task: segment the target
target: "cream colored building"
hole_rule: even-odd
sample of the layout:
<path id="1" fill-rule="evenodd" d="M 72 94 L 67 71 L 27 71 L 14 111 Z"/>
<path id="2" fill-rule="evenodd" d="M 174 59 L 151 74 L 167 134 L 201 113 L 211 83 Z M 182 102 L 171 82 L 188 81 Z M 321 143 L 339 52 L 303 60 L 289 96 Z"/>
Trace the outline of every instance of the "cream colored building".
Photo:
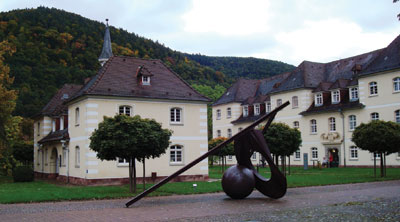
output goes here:
<path id="1" fill-rule="evenodd" d="M 275 121 L 285 123 L 291 127 L 298 128 L 302 136 L 302 144 L 299 150 L 291 156 L 291 165 L 302 165 L 304 160 L 304 154 L 307 154 L 309 165 L 318 161 L 322 162 L 324 157 L 328 160 L 332 156 L 332 165 L 347 166 L 373 166 L 373 154 L 357 148 L 351 140 L 354 128 L 360 124 L 376 119 L 400 123 L 400 37 L 397 37 L 389 46 L 375 51 L 327 63 L 320 63 L 304 61 L 291 72 L 259 80 L 251 80 L 241 79 L 229 88 L 222 97 L 213 104 L 213 137 L 230 137 L 255 120 L 261 115 L 275 108 L 286 101 L 290 101 L 290 105 L 276 115 Z M 400 166 L 400 152 L 386 156 L 387 165 Z M 253 163 L 258 163 L 260 156 L 254 155 Z M 228 158 L 228 163 L 236 163 L 234 158 Z"/>
<path id="2" fill-rule="evenodd" d="M 163 128 L 171 129 L 173 133 L 170 139 L 170 145 L 165 154 L 159 158 L 146 161 L 146 177 L 149 181 L 168 176 L 208 151 L 207 124 L 207 104 L 210 100 L 198 93 L 176 74 L 159 60 L 143 59 L 128 57 L 112 56 L 109 31 L 107 26 L 102 55 L 99 60 L 103 65 L 97 75 L 86 81 L 85 85 L 66 85 L 61 89 L 57 93 L 36 117 L 34 125 L 34 169 L 37 176 L 55 178 L 75 184 L 108 184 L 126 182 L 128 175 L 128 163 L 122 159 L 114 161 L 102 161 L 96 157 L 96 153 L 89 148 L 91 135 L 105 116 L 111 117 L 117 114 L 121 114 L 130 116 L 139 115 L 143 118 L 151 118 L 162 124 Z M 208 161 L 204 160 L 181 175 L 177 180 L 203 180 L 208 178 Z M 137 162 L 137 176 L 142 177 L 142 164 Z"/>

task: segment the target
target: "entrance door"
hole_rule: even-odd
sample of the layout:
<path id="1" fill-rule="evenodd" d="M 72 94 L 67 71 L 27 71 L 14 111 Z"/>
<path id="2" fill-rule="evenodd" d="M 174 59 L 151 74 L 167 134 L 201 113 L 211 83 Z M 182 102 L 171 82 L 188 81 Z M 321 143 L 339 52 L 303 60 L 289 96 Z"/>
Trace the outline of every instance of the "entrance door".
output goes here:
<path id="1" fill-rule="evenodd" d="M 58 153 L 56 148 L 53 148 L 52 151 L 50 159 L 50 173 L 53 173 L 58 174 Z"/>
<path id="2" fill-rule="evenodd" d="M 339 165 L 339 155 L 338 151 L 339 152 L 337 148 L 330 148 L 328 151 L 328 155 L 329 167 L 338 167 Z"/>

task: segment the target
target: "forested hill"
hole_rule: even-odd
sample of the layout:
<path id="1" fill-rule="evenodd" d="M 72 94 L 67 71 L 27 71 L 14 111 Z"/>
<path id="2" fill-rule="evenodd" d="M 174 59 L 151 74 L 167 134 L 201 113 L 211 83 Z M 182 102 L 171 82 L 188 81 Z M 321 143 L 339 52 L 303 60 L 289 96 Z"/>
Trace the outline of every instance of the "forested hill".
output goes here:
<path id="1" fill-rule="evenodd" d="M 189 58 L 203 65 L 222 72 L 231 78 L 236 79 L 240 77 L 244 77 L 254 79 L 264 78 L 266 77 L 293 70 L 296 67 L 282 62 L 264 59 L 255 58 L 251 57 L 221 57 L 207 56 L 196 54 L 184 54 Z"/>
<path id="2" fill-rule="evenodd" d="M 6 57 L 5 63 L 9 65 L 11 69 L 10 73 L 15 79 L 13 87 L 19 91 L 16 110 L 13 114 L 27 117 L 37 114 L 61 86 L 66 83 L 73 83 L 82 84 L 85 78 L 95 75 L 99 68 L 98 57 L 100 55 L 105 27 L 102 23 L 85 18 L 79 15 L 52 8 L 40 7 L 36 9 L 26 9 L 0 13 L 0 41 L 6 40 L 16 47 L 16 52 L 11 56 Z M 234 73 L 240 73 L 242 71 L 234 71 L 234 66 L 230 65 L 228 70 L 222 66 L 215 66 L 215 69 L 210 66 L 201 65 L 201 62 L 194 61 L 185 54 L 171 49 L 159 43 L 126 31 L 120 28 L 118 29 L 111 26 L 110 30 L 114 55 L 124 55 L 145 58 L 160 59 L 189 83 L 212 86 L 221 85 L 225 87 L 230 85 L 234 78 L 228 78 L 225 73 L 219 70 L 225 70 Z M 279 67 L 272 70 L 281 70 Z M 240 75 L 234 74 L 233 77 Z"/>

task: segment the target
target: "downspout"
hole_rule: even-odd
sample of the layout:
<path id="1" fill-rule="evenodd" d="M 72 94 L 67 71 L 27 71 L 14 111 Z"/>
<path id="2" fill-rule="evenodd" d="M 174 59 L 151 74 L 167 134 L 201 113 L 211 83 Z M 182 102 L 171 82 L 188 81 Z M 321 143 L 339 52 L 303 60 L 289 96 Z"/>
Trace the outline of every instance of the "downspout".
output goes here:
<path id="1" fill-rule="evenodd" d="M 340 109 L 339 110 L 342 120 L 342 126 L 343 142 L 343 151 L 344 159 L 343 157 L 344 162 L 342 163 L 344 163 L 344 167 L 346 167 L 346 154 L 345 149 L 346 151 L 345 140 L 345 123 L 343 111 L 344 110 Z"/>

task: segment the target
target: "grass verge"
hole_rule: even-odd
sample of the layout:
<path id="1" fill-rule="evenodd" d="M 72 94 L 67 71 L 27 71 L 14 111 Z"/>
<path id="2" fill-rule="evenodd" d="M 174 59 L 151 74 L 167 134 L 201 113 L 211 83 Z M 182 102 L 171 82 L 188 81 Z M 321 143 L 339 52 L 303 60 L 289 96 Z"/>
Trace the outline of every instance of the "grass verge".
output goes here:
<path id="1" fill-rule="evenodd" d="M 37 180 L 33 182 L 19 183 L 13 183 L 11 177 L 0 176 L 0 203 L 15 203 L 38 202 L 48 201 L 79 200 L 104 199 L 132 197 L 136 195 L 129 192 L 129 185 L 117 186 L 69 186 L 53 184 L 46 181 Z M 369 168 L 335 168 L 313 169 L 304 170 L 299 167 L 291 167 L 291 175 L 287 175 L 288 187 L 318 186 L 323 185 L 368 182 L 400 179 L 400 168 L 388 168 L 386 178 L 379 178 L 379 172 L 375 179 L 373 169 Z M 212 182 L 185 182 L 169 183 L 163 186 L 156 191 L 150 194 L 150 196 L 180 195 L 218 192 L 222 191 L 220 180 Z M 222 175 L 220 167 L 209 167 L 209 173 L 211 179 L 220 179 Z M 258 171 L 268 179 L 269 175 L 268 168 L 262 168 Z M 138 193 L 142 192 L 142 185 L 138 184 Z M 196 188 L 192 187 L 194 183 L 198 184 Z M 150 187 L 153 184 L 147 184 L 146 188 Z"/>

